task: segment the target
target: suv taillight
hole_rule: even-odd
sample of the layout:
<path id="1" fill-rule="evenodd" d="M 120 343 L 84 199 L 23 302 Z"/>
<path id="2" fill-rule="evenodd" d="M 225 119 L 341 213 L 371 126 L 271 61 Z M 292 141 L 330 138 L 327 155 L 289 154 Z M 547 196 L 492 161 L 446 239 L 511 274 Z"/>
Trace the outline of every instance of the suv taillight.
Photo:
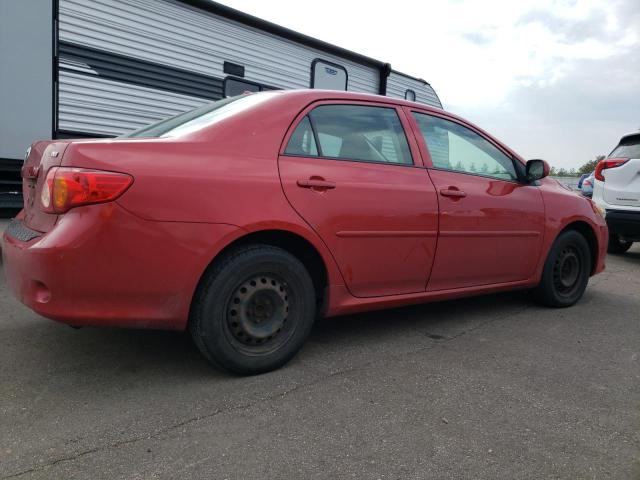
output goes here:
<path id="1" fill-rule="evenodd" d="M 48 172 L 41 193 L 41 202 L 45 212 L 60 214 L 64 213 L 70 209 L 78 206 L 113 201 L 125 192 L 133 182 L 133 178 L 127 174 L 115 172 L 64 167 L 53 167 Z"/>
<path id="2" fill-rule="evenodd" d="M 605 178 L 603 175 L 603 170 L 617 167 L 625 163 L 630 159 L 626 158 L 607 158 L 609 159 L 604 159 L 599 162 L 596 167 L 594 175 L 597 180 L 605 182 Z"/>

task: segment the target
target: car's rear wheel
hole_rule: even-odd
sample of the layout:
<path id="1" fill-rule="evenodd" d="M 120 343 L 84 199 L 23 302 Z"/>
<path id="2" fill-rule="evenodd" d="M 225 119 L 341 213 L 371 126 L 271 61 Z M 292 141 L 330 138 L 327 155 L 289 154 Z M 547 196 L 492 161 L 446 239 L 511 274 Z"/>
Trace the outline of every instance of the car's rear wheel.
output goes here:
<path id="1" fill-rule="evenodd" d="M 588 243 L 582 234 L 574 230 L 567 230 L 559 235 L 552 247 L 545 263 L 540 284 L 534 291 L 534 297 L 538 302 L 551 307 L 567 307 L 576 303 L 582 296 L 586 288 L 591 268 L 591 257 Z"/>
<path id="2" fill-rule="evenodd" d="M 617 254 L 623 254 L 629 250 L 633 243 L 629 241 L 623 241 L 619 234 L 610 234 L 608 244 L 608 250 L 607 248 L 608 253 Z"/>
<path id="3" fill-rule="evenodd" d="M 256 374 L 276 369 L 288 362 L 301 348 L 311 329 L 315 316 L 315 292 L 311 278 L 301 261 L 286 251 L 269 245 L 250 245 L 230 252 L 214 264 L 204 275 L 193 302 L 189 324 L 190 331 L 197 346 L 209 360 L 230 371 L 242 374 Z"/>

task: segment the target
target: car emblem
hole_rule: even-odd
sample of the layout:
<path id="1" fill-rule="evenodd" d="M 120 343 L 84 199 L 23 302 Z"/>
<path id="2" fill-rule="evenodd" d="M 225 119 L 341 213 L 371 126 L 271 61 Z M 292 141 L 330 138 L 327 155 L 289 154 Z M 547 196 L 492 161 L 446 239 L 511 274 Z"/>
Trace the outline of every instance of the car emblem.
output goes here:
<path id="1" fill-rule="evenodd" d="M 57 157 L 59 153 L 58 151 L 52 151 L 50 154 L 51 157 Z"/>

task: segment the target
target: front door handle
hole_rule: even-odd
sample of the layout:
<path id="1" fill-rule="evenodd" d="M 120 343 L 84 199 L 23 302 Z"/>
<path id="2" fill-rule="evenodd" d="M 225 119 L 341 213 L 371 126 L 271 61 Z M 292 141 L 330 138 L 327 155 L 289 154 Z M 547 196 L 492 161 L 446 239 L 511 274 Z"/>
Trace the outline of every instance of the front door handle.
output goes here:
<path id="1" fill-rule="evenodd" d="M 450 188 L 440 190 L 440 194 L 443 196 L 457 198 L 461 198 L 466 197 L 466 193 L 454 187 L 448 187 Z"/>
<path id="2" fill-rule="evenodd" d="M 301 179 L 297 180 L 297 185 L 302 188 L 309 188 L 319 190 L 324 190 L 337 188 L 335 182 L 328 181 L 323 179 L 313 178 L 308 179 Z"/>

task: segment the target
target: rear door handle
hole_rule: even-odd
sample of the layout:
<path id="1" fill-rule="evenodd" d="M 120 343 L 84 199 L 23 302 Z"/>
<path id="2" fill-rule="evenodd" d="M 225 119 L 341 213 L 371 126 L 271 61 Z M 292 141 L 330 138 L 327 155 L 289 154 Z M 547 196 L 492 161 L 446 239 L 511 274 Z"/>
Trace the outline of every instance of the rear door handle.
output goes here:
<path id="1" fill-rule="evenodd" d="M 302 188 L 308 188 L 324 190 L 328 189 L 332 189 L 336 188 L 335 182 L 328 181 L 323 179 L 318 179 L 313 178 L 309 179 L 301 179 L 297 180 L 297 185 Z"/>
<path id="2" fill-rule="evenodd" d="M 443 196 L 449 197 L 460 198 L 466 197 L 466 193 L 462 191 L 455 188 L 449 188 L 445 189 L 441 189 L 439 193 Z"/>

